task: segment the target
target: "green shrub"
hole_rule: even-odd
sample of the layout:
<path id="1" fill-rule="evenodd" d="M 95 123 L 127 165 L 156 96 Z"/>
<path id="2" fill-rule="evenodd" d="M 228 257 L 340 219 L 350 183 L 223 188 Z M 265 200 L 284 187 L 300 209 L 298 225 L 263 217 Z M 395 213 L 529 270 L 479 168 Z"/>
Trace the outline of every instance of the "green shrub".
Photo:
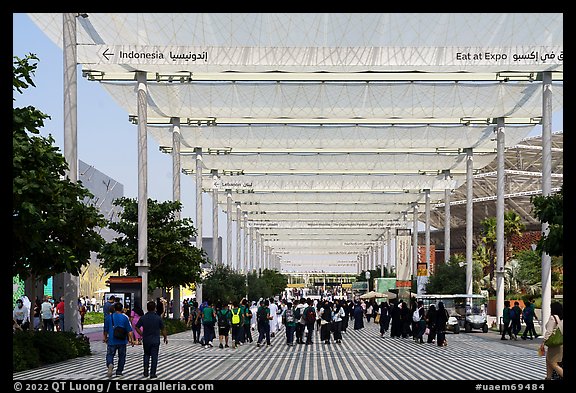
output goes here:
<path id="1" fill-rule="evenodd" d="M 74 358 L 91 354 L 89 340 L 86 336 L 77 336 L 74 332 L 25 331 L 13 333 L 13 372 L 21 371 Z"/>
<path id="2" fill-rule="evenodd" d="M 85 316 L 84 325 L 86 326 L 87 325 L 103 323 L 104 321 L 104 316 L 102 312 L 87 312 Z"/>
<path id="3" fill-rule="evenodd" d="M 30 345 L 30 333 L 28 332 L 16 331 L 13 335 L 13 372 L 21 371 L 40 366 L 40 360 L 38 348 Z"/>
<path id="4" fill-rule="evenodd" d="M 166 329 L 168 335 L 176 333 L 184 332 L 184 331 L 188 330 L 188 328 L 183 320 L 177 319 L 163 319 Z"/>

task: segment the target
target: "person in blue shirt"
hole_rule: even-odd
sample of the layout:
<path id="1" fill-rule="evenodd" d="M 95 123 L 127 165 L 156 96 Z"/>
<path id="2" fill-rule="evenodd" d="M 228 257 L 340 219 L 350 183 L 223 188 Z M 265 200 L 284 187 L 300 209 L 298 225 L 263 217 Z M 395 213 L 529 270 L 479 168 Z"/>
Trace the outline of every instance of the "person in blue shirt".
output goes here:
<path id="1" fill-rule="evenodd" d="M 104 338 L 103 340 L 107 345 L 106 363 L 107 369 L 107 376 L 112 377 L 116 352 L 118 353 L 118 364 L 116 370 L 116 376 L 121 376 L 124 369 L 126 358 L 126 347 L 129 341 L 134 346 L 134 339 L 131 324 L 128 317 L 123 311 L 123 304 L 118 302 L 114 304 L 114 312 L 106 316 L 104 322 L 103 334 Z M 123 339 L 114 338 L 114 327 L 123 327 L 127 333 Z"/>
<path id="2" fill-rule="evenodd" d="M 143 362 L 144 369 L 143 376 L 145 377 L 156 378 L 158 360 L 160 344 L 160 334 L 162 333 L 165 345 L 168 343 L 166 328 L 162 319 L 156 312 L 156 305 L 154 301 L 149 301 L 147 304 L 147 313 L 139 319 L 135 327 L 136 332 L 142 336 L 144 353 Z"/>
<path id="3" fill-rule="evenodd" d="M 103 313 L 105 318 L 110 314 L 114 312 L 115 296 L 113 295 L 111 295 L 108 300 L 108 301 L 105 302 L 102 308 L 103 308 Z"/>

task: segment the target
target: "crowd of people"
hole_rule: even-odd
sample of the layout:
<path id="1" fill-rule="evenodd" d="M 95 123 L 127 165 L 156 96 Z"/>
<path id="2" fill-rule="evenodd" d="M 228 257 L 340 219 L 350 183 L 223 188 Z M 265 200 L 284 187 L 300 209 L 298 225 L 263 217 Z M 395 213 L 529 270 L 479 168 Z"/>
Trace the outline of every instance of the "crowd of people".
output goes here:
<path id="1" fill-rule="evenodd" d="M 193 343 L 201 345 L 205 348 L 237 348 L 242 345 L 256 341 L 256 347 L 272 346 L 271 337 L 284 334 L 283 343 L 288 346 L 313 344 L 315 339 L 319 339 L 324 345 L 341 344 L 345 332 L 350 328 L 357 330 L 363 329 L 366 323 L 378 323 L 380 337 L 401 338 L 411 338 L 418 344 L 426 343 L 447 346 L 446 332 L 449 315 L 442 301 L 425 309 L 423 302 L 412 299 L 409 304 L 402 299 L 388 299 L 378 303 L 373 300 L 316 299 L 306 298 L 286 300 L 273 297 L 250 302 L 246 299 L 231 302 L 206 300 L 200 304 L 194 299 L 183 299 L 180 317 L 192 331 Z M 129 311 L 112 295 L 102 306 L 105 317 L 103 331 L 108 348 L 106 359 L 107 374 L 111 377 L 113 373 L 114 359 L 118 356 L 116 375 L 122 375 L 126 359 L 126 345 L 143 345 L 143 376 L 156 378 L 161 334 L 167 344 L 166 330 L 163 320 L 168 317 L 170 304 L 160 297 L 147 303 L 147 313 L 136 303 Z M 57 302 L 46 296 L 41 303 L 37 298 L 32 306 L 24 295 L 17 300 L 13 313 L 13 326 L 15 330 L 29 330 L 65 331 L 68 322 L 65 318 L 63 297 Z M 527 300 L 523 310 L 516 301 L 512 307 L 507 299 L 504 303 L 501 340 L 511 339 L 517 340 L 519 335 L 524 340 L 538 338 L 533 322 L 537 319 L 534 304 Z M 554 301 L 551 308 L 551 315 L 545 326 L 545 334 L 541 350 L 545 352 L 545 341 L 557 327 L 563 333 L 563 319 L 562 304 Z M 547 380 L 555 373 L 562 378 L 562 347 L 548 347 L 546 355 Z M 84 316 L 89 309 L 86 302 L 78 301 L 81 327 L 84 323 Z M 114 329 L 118 325 L 126 331 L 125 337 L 118 338 L 114 336 Z M 523 322 L 525 326 L 524 332 L 520 335 Z"/>
<path id="2" fill-rule="evenodd" d="M 17 299 L 13 314 L 13 330 L 20 330 L 24 331 L 28 330 L 41 331 L 67 331 L 71 329 L 72 323 L 76 323 L 80 333 L 83 332 L 85 316 L 89 310 L 96 308 L 86 305 L 84 297 L 79 297 L 77 302 L 78 310 L 78 321 L 67 321 L 65 317 L 65 304 L 63 295 L 56 300 L 50 296 L 44 296 L 42 300 L 37 297 L 33 304 L 25 294 Z M 95 303 L 90 304 L 95 305 Z"/>
<path id="3" fill-rule="evenodd" d="M 281 332 L 285 335 L 285 344 L 289 346 L 300 344 L 308 345 L 314 343 L 315 331 L 323 344 L 341 344 L 344 332 L 348 329 L 359 330 L 372 321 L 380 326 L 379 332 L 381 337 L 402 338 L 411 337 L 419 343 L 423 343 L 426 334 L 426 342 L 444 346 L 448 345 L 445 336 L 448 314 L 442 303 L 425 310 L 421 302 L 408 306 L 406 302 L 393 299 L 377 303 L 372 300 L 316 299 L 306 298 L 287 300 L 270 298 L 249 302 L 246 298 L 239 302 L 205 301 L 199 305 L 195 300 L 183 299 L 181 317 L 191 329 L 193 333 L 193 342 L 210 349 L 216 345 L 220 348 L 236 348 L 240 345 L 256 341 L 257 347 L 272 345 L 270 339 Z M 420 314 L 418 320 L 413 319 L 415 310 Z M 251 332 L 255 333 L 254 339 Z"/>

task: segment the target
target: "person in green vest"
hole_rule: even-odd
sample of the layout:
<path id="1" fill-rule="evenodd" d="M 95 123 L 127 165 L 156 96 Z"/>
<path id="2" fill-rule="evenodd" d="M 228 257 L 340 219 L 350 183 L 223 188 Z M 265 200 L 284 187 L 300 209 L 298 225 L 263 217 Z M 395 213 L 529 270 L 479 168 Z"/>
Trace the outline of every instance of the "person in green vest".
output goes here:
<path id="1" fill-rule="evenodd" d="M 260 302 L 260 306 L 257 311 L 257 320 L 259 335 L 257 342 L 257 347 L 259 347 L 264 339 L 266 339 L 266 345 L 269 346 L 271 345 L 270 340 L 270 320 L 273 318 L 270 313 L 269 302 L 268 300 L 263 300 Z"/>
<path id="2" fill-rule="evenodd" d="M 216 314 L 212 302 L 208 302 L 208 304 L 203 308 L 202 313 L 202 323 L 204 330 L 204 341 L 203 339 L 204 348 L 213 347 L 212 341 L 215 337 L 214 327 L 216 318 Z"/>
<path id="3" fill-rule="evenodd" d="M 216 313 L 217 317 L 218 328 L 219 334 L 219 349 L 228 348 L 229 335 L 231 324 L 231 317 L 232 317 L 229 306 L 227 302 L 222 302 Z"/>
<path id="4" fill-rule="evenodd" d="M 232 348 L 237 348 L 240 343 L 242 338 L 241 335 L 241 331 L 244 323 L 243 318 L 243 314 L 242 309 L 239 305 L 238 301 L 232 301 L 232 309 L 230 310 L 231 316 L 231 321 L 230 319 L 231 324 L 232 344 Z"/>
<path id="5" fill-rule="evenodd" d="M 286 343 L 289 347 L 294 345 L 294 335 L 296 327 L 296 323 L 299 323 L 294 314 L 293 305 L 291 302 L 287 302 L 286 306 L 287 306 L 282 315 L 282 322 L 286 328 L 286 339 L 287 339 Z"/>
<path id="6" fill-rule="evenodd" d="M 247 299 L 243 299 L 241 307 L 243 315 L 243 323 L 241 331 L 241 336 L 242 338 L 241 343 L 245 343 L 248 342 L 252 344 L 253 340 L 251 332 L 251 328 L 252 312 L 249 306 Z"/>

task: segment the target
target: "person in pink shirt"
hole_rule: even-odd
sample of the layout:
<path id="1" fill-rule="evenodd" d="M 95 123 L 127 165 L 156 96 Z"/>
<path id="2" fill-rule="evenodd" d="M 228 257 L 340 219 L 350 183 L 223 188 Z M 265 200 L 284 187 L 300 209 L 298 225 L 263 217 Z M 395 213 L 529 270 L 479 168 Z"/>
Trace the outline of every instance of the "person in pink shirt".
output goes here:
<path id="1" fill-rule="evenodd" d="M 138 330 L 134 328 L 138 322 L 140 318 L 140 317 L 144 315 L 144 313 L 142 309 L 138 303 L 136 303 L 134 307 L 130 312 L 130 321 L 132 326 L 134 330 L 133 331 L 135 342 L 136 340 L 135 344 L 140 345 L 142 344 L 142 335 L 138 333 Z"/>

